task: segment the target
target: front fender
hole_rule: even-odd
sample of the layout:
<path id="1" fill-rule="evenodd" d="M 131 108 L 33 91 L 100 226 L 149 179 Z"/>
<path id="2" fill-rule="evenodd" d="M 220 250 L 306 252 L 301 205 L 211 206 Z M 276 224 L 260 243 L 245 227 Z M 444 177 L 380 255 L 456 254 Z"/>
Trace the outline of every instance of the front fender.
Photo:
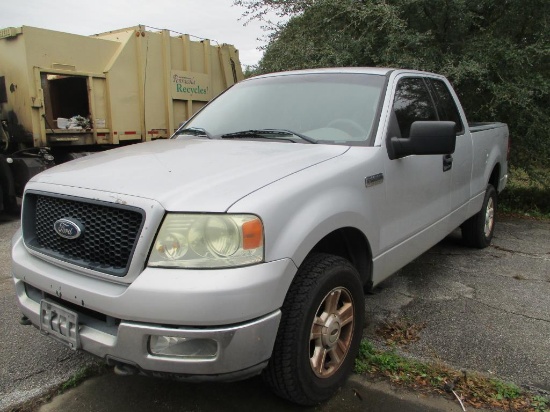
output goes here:
<path id="1" fill-rule="evenodd" d="M 264 222 L 266 262 L 290 257 L 298 267 L 319 241 L 332 232 L 338 229 L 348 227 L 356 228 L 364 234 L 371 246 L 373 254 L 377 252 L 380 232 L 375 212 L 382 210 L 385 199 L 385 188 L 383 184 L 368 188 L 364 185 L 366 176 L 373 175 L 383 170 L 377 155 L 379 148 L 363 148 L 351 148 L 346 154 L 306 169 L 280 180 L 253 193 L 236 203 L 229 211 L 233 213 L 254 213 L 260 216 Z"/>

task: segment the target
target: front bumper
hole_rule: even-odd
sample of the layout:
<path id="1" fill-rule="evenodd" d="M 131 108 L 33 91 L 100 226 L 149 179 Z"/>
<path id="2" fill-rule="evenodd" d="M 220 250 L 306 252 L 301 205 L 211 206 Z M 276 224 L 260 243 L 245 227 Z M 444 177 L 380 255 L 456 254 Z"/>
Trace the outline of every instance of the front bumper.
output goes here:
<path id="1" fill-rule="evenodd" d="M 22 312 L 36 327 L 40 325 L 40 300 L 49 300 L 79 315 L 79 348 L 108 361 L 132 365 L 146 372 L 158 372 L 177 375 L 194 380 L 234 380 L 257 374 L 267 363 L 271 355 L 281 315 L 280 308 L 296 269 L 292 261 L 287 259 L 241 268 L 199 271 L 155 268 L 145 268 L 135 280 L 128 285 L 86 275 L 30 254 L 24 246 L 20 232 L 12 240 L 12 269 L 18 303 Z M 208 339 L 216 342 L 217 349 L 214 357 L 178 357 L 153 354 L 150 347 L 150 336 L 164 336 L 191 339 Z"/>
<path id="2" fill-rule="evenodd" d="M 117 325 L 95 319 L 89 315 L 90 311 L 79 313 L 79 318 L 85 320 L 80 324 L 79 333 L 81 349 L 111 362 L 129 364 L 147 372 L 159 372 L 187 376 L 193 375 L 193 380 L 232 380 L 246 377 L 259 373 L 267 363 L 272 351 L 281 315 L 280 309 L 265 316 L 242 324 L 211 328 L 172 327 L 121 320 Z M 196 357 L 184 358 L 154 355 L 149 351 L 149 338 L 156 335 L 177 337 L 191 339 L 211 339 L 217 343 L 217 354 L 213 357 Z M 21 311 L 36 327 L 40 326 L 40 297 L 44 296 L 39 290 L 18 279 L 14 279 L 18 301 Z"/>

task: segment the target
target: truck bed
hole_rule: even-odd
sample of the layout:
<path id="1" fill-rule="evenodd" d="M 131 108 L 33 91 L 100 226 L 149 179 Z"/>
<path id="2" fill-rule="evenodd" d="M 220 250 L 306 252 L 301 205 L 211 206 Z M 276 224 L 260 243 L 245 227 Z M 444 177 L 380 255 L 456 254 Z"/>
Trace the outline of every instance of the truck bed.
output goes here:
<path id="1" fill-rule="evenodd" d="M 470 129 L 471 133 L 474 133 L 486 130 L 504 127 L 507 125 L 505 123 L 497 122 L 468 122 L 468 125 Z"/>

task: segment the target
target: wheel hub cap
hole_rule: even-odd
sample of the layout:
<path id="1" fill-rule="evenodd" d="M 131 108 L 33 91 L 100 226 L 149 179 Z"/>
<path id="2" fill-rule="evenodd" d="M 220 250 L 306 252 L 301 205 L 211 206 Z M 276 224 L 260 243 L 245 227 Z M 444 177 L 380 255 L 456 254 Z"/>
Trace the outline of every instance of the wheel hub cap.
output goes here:
<path id="1" fill-rule="evenodd" d="M 327 348 L 333 347 L 337 342 L 340 336 L 341 330 L 340 322 L 338 316 L 332 314 L 327 320 L 326 324 L 322 331 L 322 338 L 323 346 Z"/>

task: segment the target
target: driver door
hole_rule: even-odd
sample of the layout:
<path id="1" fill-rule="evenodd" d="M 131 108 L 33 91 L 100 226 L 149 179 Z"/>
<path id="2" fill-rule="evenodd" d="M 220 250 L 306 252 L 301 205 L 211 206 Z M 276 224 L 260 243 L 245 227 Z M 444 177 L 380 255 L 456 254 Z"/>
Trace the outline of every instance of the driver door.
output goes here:
<path id="1" fill-rule="evenodd" d="M 387 156 L 384 161 L 386 191 L 386 206 L 383 212 L 383 221 L 381 227 L 380 245 L 382 251 L 392 251 L 388 264 L 396 270 L 429 248 L 447 234 L 446 226 L 440 222 L 450 213 L 451 168 L 444 166 L 446 155 L 411 155 L 400 159 L 391 160 Z M 438 120 L 438 114 L 424 77 L 404 75 L 395 79 L 396 83 L 390 124 L 387 137 L 394 136 L 408 138 L 412 123 L 419 120 L 430 121 Z"/>

